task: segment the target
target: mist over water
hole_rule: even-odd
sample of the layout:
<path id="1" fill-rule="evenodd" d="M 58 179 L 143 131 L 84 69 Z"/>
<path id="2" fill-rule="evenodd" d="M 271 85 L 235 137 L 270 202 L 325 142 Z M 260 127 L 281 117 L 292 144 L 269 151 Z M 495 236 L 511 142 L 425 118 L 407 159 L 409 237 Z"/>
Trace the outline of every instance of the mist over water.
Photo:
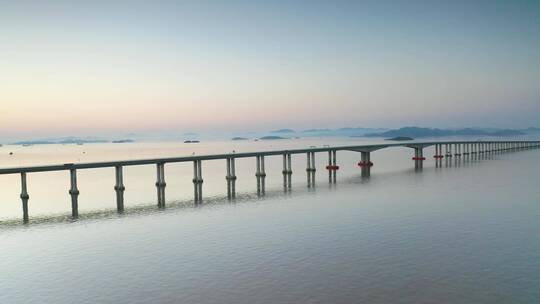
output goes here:
<path id="1" fill-rule="evenodd" d="M 28 174 L 30 225 L 17 224 L 21 214 L 19 175 L 0 176 L 0 278 L 0 303 L 42 302 L 47 303 L 388 303 L 530 303 L 540 298 L 540 242 L 537 237 L 540 226 L 540 194 L 536 176 L 540 169 L 540 150 L 497 153 L 469 159 L 443 161 L 441 168 L 435 168 L 432 149 L 425 149 L 426 162 L 422 171 L 415 171 L 410 148 L 391 148 L 372 153 L 373 166 L 370 178 L 362 178 L 357 164 L 360 153 L 339 151 L 337 155 L 339 169 L 337 184 L 328 185 L 327 153 L 316 154 L 316 188 L 306 188 L 306 155 L 293 155 L 293 185 L 291 193 L 283 193 L 280 156 L 266 158 L 267 190 L 265 197 L 256 196 L 255 158 L 237 160 L 238 200 L 226 201 L 225 161 L 203 161 L 204 203 L 193 205 L 192 163 L 168 164 L 165 169 L 167 206 L 163 211 L 156 207 L 155 166 L 126 167 L 124 171 L 126 190 L 126 214 L 120 216 L 115 213 L 114 169 L 79 170 L 81 220 L 72 222 L 61 217 L 70 213 L 68 172 Z M 359 139 L 304 139 L 266 142 L 211 142 L 192 145 L 177 143 L 91 144 L 80 146 L 1 147 L 0 167 L 146 158 L 227 152 L 240 152 L 314 146 L 363 144 Z M 12 159 L 5 155 L 7 150 L 15 151 Z"/>

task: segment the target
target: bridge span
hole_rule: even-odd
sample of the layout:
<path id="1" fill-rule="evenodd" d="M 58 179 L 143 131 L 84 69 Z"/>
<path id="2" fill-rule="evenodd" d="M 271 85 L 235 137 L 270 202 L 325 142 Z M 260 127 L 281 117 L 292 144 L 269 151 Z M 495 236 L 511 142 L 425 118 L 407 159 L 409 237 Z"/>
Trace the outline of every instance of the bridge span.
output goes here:
<path id="1" fill-rule="evenodd" d="M 134 160 L 114 161 L 86 163 L 70 163 L 58 165 L 6 168 L 0 169 L 0 175 L 11 174 L 20 174 L 21 180 L 21 195 L 23 219 L 25 223 L 29 221 L 28 205 L 29 197 L 27 182 L 27 174 L 39 172 L 58 171 L 70 171 L 70 187 L 68 192 L 71 197 L 71 209 L 73 218 L 78 218 L 78 197 L 80 193 L 77 184 L 77 170 L 115 167 L 115 184 L 117 211 L 121 213 L 124 209 L 124 196 L 123 167 L 141 165 L 156 165 L 156 173 L 157 205 L 161 208 L 165 207 L 165 163 L 193 162 L 193 168 L 194 201 L 199 204 L 203 199 L 203 189 L 202 162 L 209 160 L 226 160 L 226 170 L 227 197 L 233 200 L 236 196 L 236 188 L 235 159 L 244 158 L 256 158 L 255 174 L 257 181 L 257 194 L 265 194 L 265 156 L 281 156 L 283 160 L 283 185 L 285 192 L 292 187 L 292 169 L 291 154 L 306 154 L 306 162 L 307 184 L 309 188 L 315 184 L 315 153 L 327 153 L 328 157 L 327 169 L 330 183 L 336 183 L 336 171 L 340 169 L 337 160 L 337 151 L 351 151 L 361 153 L 361 159 L 357 165 L 361 168 L 362 176 L 369 176 L 373 163 L 370 157 L 371 153 L 381 149 L 395 147 L 406 147 L 414 150 L 412 158 L 415 168 L 422 168 L 425 158 L 423 149 L 431 146 L 435 147 L 434 159 L 438 164 L 444 159 L 467 157 L 480 154 L 506 152 L 515 151 L 540 147 L 540 141 L 435 141 L 431 142 L 415 142 L 360 145 L 328 147 L 330 146 L 299 149 L 220 154 Z"/>

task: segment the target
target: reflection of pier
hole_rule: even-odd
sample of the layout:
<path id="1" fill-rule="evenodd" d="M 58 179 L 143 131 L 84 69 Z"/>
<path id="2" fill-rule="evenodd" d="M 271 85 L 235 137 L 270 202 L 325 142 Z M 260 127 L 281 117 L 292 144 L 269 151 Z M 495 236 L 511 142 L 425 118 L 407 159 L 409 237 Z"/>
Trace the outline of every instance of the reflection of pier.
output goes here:
<path id="1" fill-rule="evenodd" d="M 447 167 L 452 165 L 452 156 L 457 164 L 460 159 L 477 159 L 488 154 L 506 151 L 513 151 L 540 147 L 540 141 L 457 141 L 453 142 L 429 142 L 384 144 L 331 147 L 243 153 L 223 154 L 169 158 L 73 164 L 12 168 L 0 169 L 0 174 L 21 174 L 21 196 L 24 222 L 28 222 L 28 202 L 29 198 L 27 182 L 27 174 L 37 172 L 60 171 L 70 171 L 70 190 L 72 215 L 73 219 L 78 217 L 78 201 L 79 191 L 77 181 L 77 170 L 114 167 L 116 180 L 115 186 L 117 207 L 118 212 L 124 212 L 124 196 L 123 167 L 139 165 L 156 165 L 157 173 L 157 178 L 156 182 L 158 207 L 165 208 L 165 167 L 167 163 L 193 162 L 194 201 L 198 203 L 202 201 L 203 180 L 202 175 L 202 161 L 226 159 L 227 165 L 226 181 L 227 185 L 227 197 L 233 200 L 236 196 L 235 158 L 256 158 L 256 167 L 257 193 L 261 196 L 265 194 L 265 157 L 276 156 L 283 156 L 283 186 L 285 191 L 290 191 L 292 183 L 292 173 L 291 155 L 306 153 L 307 187 L 315 187 L 315 154 L 323 152 L 328 153 L 328 164 L 326 168 L 329 173 L 329 183 L 336 183 L 336 174 L 339 169 L 337 162 L 337 151 L 352 151 L 361 153 L 361 159 L 358 165 L 361 169 L 361 177 L 369 177 L 373 163 L 370 158 L 372 152 L 385 148 L 394 147 L 408 147 L 414 150 L 413 160 L 415 168 L 420 171 L 426 159 L 423 152 L 426 147 L 434 146 L 436 167 L 441 167 L 444 158 Z"/>

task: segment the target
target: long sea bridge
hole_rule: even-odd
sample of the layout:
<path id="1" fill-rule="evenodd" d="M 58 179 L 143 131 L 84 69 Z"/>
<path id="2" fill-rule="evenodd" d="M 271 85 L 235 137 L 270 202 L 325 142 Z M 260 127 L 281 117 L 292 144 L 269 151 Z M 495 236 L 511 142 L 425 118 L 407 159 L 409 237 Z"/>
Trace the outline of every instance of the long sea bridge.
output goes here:
<path id="1" fill-rule="evenodd" d="M 350 151 L 362 153 L 358 165 L 361 169 L 362 176 L 369 176 L 373 163 L 370 157 L 371 153 L 381 149 L 396 147 L 406 147 L 414 150 L 412 158 L 415 168 L 421 169 L 425 160 L 424 149 L 431 146 L 435 148 L 434 159 L 438 165 L 444 159 L 467 157 L 480 154 L 515 151 L 540 147 L 540 141 L 436 141 L 432 142 L 420 142 L 377 144 L 313 148 L 269 151 L 192 156 L 135 160 L 83 163 L 70 163 L 58 165 L 6 168 L 0 169 L 0 175 L 11 174 L 20 174 L 21 180 L 21 192 L 20 196 L 22 203 L 23 221 L 27 223 L 29 219 L 28 206 L 29 196 L 27 184 L 27 174 L 40 172 L 59 171 L 70 171 L 70 187 L 68 192 L 71 197 L 71 210 L 72 218 L 78 218 L 78 197 L 80 193 L 77 184 L 77 170 L 115 167 L 115 184 L 117 212 L 124 212 L 124 196 L 123 167 L 127 166 L 150 165 L 156 165 L 156 173 L 157 205 L 161 208 L 165 207 L 165 165 L 169 163 L 193 162 L 194 201 L 199 204 L 203 199 L 203 185 L 202 162 L 210 160 L 226 160 L 226 171 L 227 197 L 233 200 L 236 196 L 236 186 L 235 160 L 241 158 L 256 158 L 255 174 L 257 181 L 257 193 L 265 193 L 265 157 L 276 156 L 281 156 L 283 160 L 283 186 L 285 191 L 291 189 L 292 164 L 290 155 L 297 154 L 306 154 L 306 162 L 307 184 L 309 188 L 315 184 L 315 153 L 326 153 L 328 157 L 327 169 L 330 183 L 336 183 L 336 171 L 340 169 L 337 160 L 337 151 Z"/>

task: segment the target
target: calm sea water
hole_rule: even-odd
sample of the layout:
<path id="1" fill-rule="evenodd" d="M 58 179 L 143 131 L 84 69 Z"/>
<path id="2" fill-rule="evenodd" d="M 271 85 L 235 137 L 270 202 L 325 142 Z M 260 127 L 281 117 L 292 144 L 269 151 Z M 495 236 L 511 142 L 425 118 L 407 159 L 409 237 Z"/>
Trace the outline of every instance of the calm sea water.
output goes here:
<path id="1" fill-rule="evenodd" d="M 540 149 L 492 155 L 479 159 L 446 163 L 435 169 L 431 151 L 422 172 L 413 170 L 412 150 L 404 148 L 379 151 L 371 155 L 375 164 L 370 178 L 362 178 L 355 163 L 360 159 L 357 152 L 338 152 L 338 184 L 329 186 L 324 168 L 327 155 L 317 154 L 317 186 L 313 189 L 306 188 L 305 155 L 293 157 L 293 190 L 284 194 L 281 187 L 281 158 L 266 158 L 267 195 L 259 199 L 255 194 L 254 159 L 237 161 L 239 199 L 230 203 L 225 198 L 225 163 L 221 161 L 203 162 L 205 203 L 195 206 L 192 202 L 192 164 L 171 164 L 166 167 L 167 191 L 167 208 L 161 211 L 155 205 L 155 168 L 151 166 L 127 168 L 125 174 L 127 213 L 121 216 L 115 214 L 113 169 L 81 171 L 79 178 L 81 219 L 74 222 L 63 219 L 70 211 L 67 173 L 42 173 L 29 175 L 31 225 L 20 225 L 19 176 L 0 176 L 0 303 L 376 303 L 537 303 L 540 298 L 540 194 L 538 180 Z M 282 148 L 329 144 L 352 144 L 351 140 L 310 140 L 246 143 L 217 142 L 195 145 L 160 143 L 112 145 L 0 147 L 0 166 L 5 167 L 18 165 L 151 157 Z M 13 158 L 6 155 L 9 150 L 14 150 Z"/>

